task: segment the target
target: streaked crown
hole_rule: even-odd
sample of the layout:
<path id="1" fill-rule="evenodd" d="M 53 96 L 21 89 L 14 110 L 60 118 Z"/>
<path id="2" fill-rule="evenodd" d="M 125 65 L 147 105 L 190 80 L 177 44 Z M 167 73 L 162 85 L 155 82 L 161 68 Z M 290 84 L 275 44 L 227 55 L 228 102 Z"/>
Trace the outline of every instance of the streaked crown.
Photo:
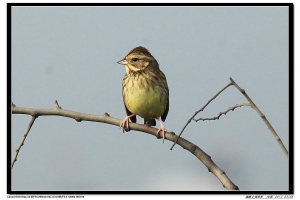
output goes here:
<path id="1" fill-rule="evenodd" d="M 147 56 L 152 57 L 153 57 L 149 51 L 145 48 L 141 46 L 140 46 L 138 47 L 137 47 L 131 50 L 126 56 L 126 57 L 131 54 L 138 54 Z"/>

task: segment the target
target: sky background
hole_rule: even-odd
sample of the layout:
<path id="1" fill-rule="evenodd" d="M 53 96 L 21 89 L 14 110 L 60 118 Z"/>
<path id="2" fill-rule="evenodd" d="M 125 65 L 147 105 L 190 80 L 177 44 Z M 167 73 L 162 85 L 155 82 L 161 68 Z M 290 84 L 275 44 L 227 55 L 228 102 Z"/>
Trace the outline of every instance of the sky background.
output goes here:
<path id="1" fill-rule="evenodd" d="M 53 108 L 55 99 L 62 108 L 78 112 L 101 115 L 106 112 L 116 118 L 123 119 L 126 115 L 122 102 L 121 85 L 125 70 L 123 66 L 117 64 L 130 50 L 138 46 L 145 46 L 157 60 L 161 69 L 166 74 L 170 92 L 170 111 L 164 124 L 168 131 L 179 133 L 189 118 L 221 89 L 228 84 L 230 76 L 243 88 L 267 118 L 288 150 L 289 146 L 288 81 L 289 66 L 288 57 L 288 7 L 144 7 L 12 7 L 12 68 L 12 101 L 17 107 L 40 108 Z M 43 190 L 84 190 L 88 191 L 113 190 L 197 190 L 204 191 L 211 190 L 226 191 L 220 182 L 194 155 L 177 145 L 170 151 L 172 142 L 159 140 L 154 136 L 134 131 L 123 133 L 119 127 L 95 122 L 77 122 L 73 119 L 56 116 L 40 116 L 35 122 L 22 148 L 12 171 L 12 190 L 32 191 Z M 216 121 L 191 122 L 181 136 L 198 146 L 210 156 L 213 160 L 241 190 L 288 190 L 288 161 L 275 139 L 258 114 L 248 106 L 236 109 Z M 233 86 L 225 91 L 196 117 L 213 117 L 237 104 L 247 102 L 246 98 Z M 12 158 L 31 119 L 29 115 L 12 115 L 11 154 Z M 138 117 L 136 122 L 143 123 L 142 119 Z"/>

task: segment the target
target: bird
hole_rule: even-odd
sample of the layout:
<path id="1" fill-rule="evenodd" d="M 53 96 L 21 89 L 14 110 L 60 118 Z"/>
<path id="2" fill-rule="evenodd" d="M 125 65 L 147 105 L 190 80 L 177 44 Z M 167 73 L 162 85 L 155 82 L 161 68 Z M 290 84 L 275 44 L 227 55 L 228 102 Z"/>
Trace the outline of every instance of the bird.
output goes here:
<path id="1" fill-rule="evenodd" d="M 136 123 L 136 114 L 144 119 L 144 123 L 148 126 L 156 126 L 156 120 L 160 123 L 161 127 L 157 130 L 157 136 L 162 131 L 163 144 L 164 142 L 166 130 L 162 122 L 165 121 L 169 111 L 169 90 L 165 74 L 160 69 L 157 61 L 145 47 L 139 46 L 130 51 L 123 59 L 117 62 L 119 64 L 125 66 L 126 72 L 122 82 L 122 92 L 123 100 L 127 117 L 121 122 L 120 126 L 124 133 L 124 130 L 129 130 L 129 118 L 132 123 Z"/>

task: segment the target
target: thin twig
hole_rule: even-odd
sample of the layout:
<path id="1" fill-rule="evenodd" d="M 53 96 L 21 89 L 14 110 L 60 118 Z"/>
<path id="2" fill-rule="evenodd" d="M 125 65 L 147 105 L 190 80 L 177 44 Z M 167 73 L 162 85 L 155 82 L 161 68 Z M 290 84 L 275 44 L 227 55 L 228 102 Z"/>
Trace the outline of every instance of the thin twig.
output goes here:
<path id="1" fill-rule="evenodd" d="M 34 122 L 37 117 L 36 115 L 32 115 L 32 118 L 26 131 L 17 149 L 16 150 L 15 156 L 14 157 L 12 161 L 12 169 L 14 165 L 14 164 L 17 160 L 17 157 L 22 146 L 23 146 L 27 136 Z"/>
<path id="2" fill-rule="evenodd" d="M 57 100 L 55 100 L 54 107 L 56 109 L 61 109 L 61 107 L 59 105 Z"/>
<path id="3" fill-rule="evenodd" d="M 208 104 L 214 99 L 222 92 L 227 88 L 233 84 L 231 83 L 230 83 L 221 90 L 206 103 L 200 110 L 196 111 L 194 115 L 189 119 L 181 131 L 178 138 L 179 138 L 187 126 L 191 121 L 199 112 L 203 111 Z M 173 143 L 173 144 L 171 148 L 169 149 L 172 150 L 175 145 L 176 144 L 178 139 Z"/>
<path id="4" fill-rule="evenodd" d="M 231 77 L 230 79 L 231 83 L 242 93 L 249 102 L 250 103 L 252 108 L 256 111 L 266 124 L 268 128 L 274 136 L 277 141 L 282 149 L 287 158 L 288 158 L 288 152 L 281 140 L 280 138 L 272 126 L 269 122 L 266 117 L 259 109 L 254 103 L 251 99 L 246 93 L 245 90 L 240 88 Z"/>
<path id="5" fill-rule="evenodd" d="M 251 106 L 250 103 L 240 103 L 242 104 L 238 104 L 232 107 L 229 107 L 226 111 L 222 112 L 220 112 L 218 116 L 210 118 L 206 118 L 192 119 L 196 122 L 198 122 L 200 120 L 204 121 L 207 120 L 214 120 L 219 119 L 221 115 L 226 115 L 229 111 L 233 111 L 238 107 L 247 106 Z"/>

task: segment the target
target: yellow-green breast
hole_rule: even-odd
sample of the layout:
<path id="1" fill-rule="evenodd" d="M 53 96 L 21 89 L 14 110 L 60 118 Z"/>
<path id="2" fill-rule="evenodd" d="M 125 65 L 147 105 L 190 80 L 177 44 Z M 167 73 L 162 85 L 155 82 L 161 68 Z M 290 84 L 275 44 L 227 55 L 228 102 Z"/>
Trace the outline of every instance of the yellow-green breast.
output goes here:
<path id="1" fill-rule="evenodd" d="M 132 113 L 140 116 L 146 119 L 154 119 L 161 116 L 164 112 L 166 108 L 167 100 L 167 92 L 161 84 L 157 83 L 157 79 L 154 78 L 155 75 L 151 76 L 151 74 L 146 76 L 139 74 L 135 76 L 127 76 L 127 80 L 123 79 L 128 84 L 124 84 L 123 93 L 124 102 L 128 110 Z M 130 81 L 129 79 L 134 79 L 134 81 Z"/>

